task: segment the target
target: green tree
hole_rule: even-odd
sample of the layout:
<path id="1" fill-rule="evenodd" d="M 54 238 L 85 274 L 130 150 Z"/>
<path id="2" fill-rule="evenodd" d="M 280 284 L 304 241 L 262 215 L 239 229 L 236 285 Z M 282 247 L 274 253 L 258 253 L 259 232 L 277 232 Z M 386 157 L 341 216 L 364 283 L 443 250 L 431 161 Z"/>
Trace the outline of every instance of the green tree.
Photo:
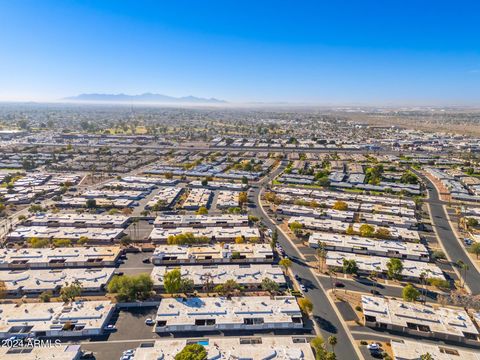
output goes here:
<path id="1" fill-rule="evenodd" d="M 54 240 L 53 241 L 53 245 L 56 247 L 71 247 L 72 245 L 72 244 L 71 240 L 67 239 L 56 239 Z"/>
<path id="2" fill-rule="evenodd" d="M 430 285 L 440 289 L 447 290 L 450 288 L 450 284 L 448 280 L 437 278 L 427 278 L 427 283 Z"/>
<path id="3" fill-rule="evenodd" d="M 419 181 L 417 176 L 413 173 L 410 171 L 406 171 L 402 176 L 400 180 L 402 183 L 407 184 L 418 184 Z"/>
<path id="4" fill-rule="evenodd" d="M 342 201 L 336 201 L 333 206 L 332 208 L 335 210 L 346 211 L 348 210 L 348 204 L 346 202 Z"/>
<path id="5" fill-rule="evenodd" d="M 79 281 L 77 280 L 70 284 L 70 285 L 67 283 L 61 288 L 60 292 L 60 296 L 64 302 L 74 301 L 76 297 L 80 296 L 82 292 L 82 287 Z"/>
<path id="6" fill-rule="evenodd" d="M 298 304 L 301 310 L 306 314 L 308 314 L 312 312 L 313 310 L 313 305 L 312 301 L 308 298 L 307 297 L 303 297 L 298 299 Z"/>
<path id="7" fill-rule="evenodd" d="M 303 224 L 299 222 L 293 221 L 295 222 L 290 223 L 289 226 L 290 230 L 296 234 L 300 233 L 302 228 L 303 228 Z"/>
<path id="8" fill-rule="evenodd" d="M 90 241 L 88 237 L 84 236 L 81 236 L 77 242 L 80 245 L 84 245 L 88 243 Z"/>
<path id="9" fill-rule="evenodd" d="M 34 213 L 45 212 L 45 210 L 41 205 L 37 204 L 32 204 L 28 209 L 29 212 Z"/>
<path id="10" fill-rule="evenodd" d="M 389 239 L 391 238 L 391 234 L 390 231 L 386 228 L 380 227 L 376 229 L 374 236 L 379 239 Z"/>
<path id="11" fill-rule="evenodd" d="M 284 268 L 285 272 L 286 271 L 291 267 L 292 263 L 292 261 L 288 258 L 283 258 L 279 261 L 279 265 Z"/>
<path id="12" fill-rule="evenodd" d="M 52 297 L 53 296 L 52 291 L 48 290 L 47 291 L 43 291 L 39 296 L 40 301 L 45 303 L 50 301 Z"/>
<path id="13" fill-rule="evenodd" d="M 411 284 L 407 284 L 403 289 L 402 292 L 402 296 L 404 301 L 406 301 L 413 302 L 417 300 L 420 295 L 420 291 L 417 289 Z"/>
<path id="14" fill-rule="evenodd" d="M 196 213 L 198 215 L 207 215 L 208 213 L 208 209 L 205 207 L 203 206 L 199 208 Z"/>
<path id="15" fill-rule="evenodd" d="M 446 256 L 444 252 L 440 250 L 436 250 L 432 252 L 432 258 L 435 260 L 442 260 L 446 259 Z"/>
<path id="16" fill-rule="evenodd" d="M 164 279 L 164 287 L 166 292 L 171 294 L 186 293 L 192 291 L 194 286 L 192 279 L 184 278 L 181 274 L 181 270 L 177 268 L 170 271 L 165 272 Z"/>
<path id="17" fill-rule="evenodd" d="M 197 344 L 188 344 L 177 354 L 174 356 L 175 360 L 206 360 L 207 358 L 207 352 L 203 345 Z"/>
<path id="18" fill-rule="evenodd" d="M 36 237 L 32 237 L 27 240 L 27 244 L 32 248 L 44 248 L 49 246 L 50 244 L 49 240 L 47 239 L 40 239 Z"/>
<path id="19" fill-rule="evenodd" d="M 334 352 L 336 344 L 337 344 L 337 340 L 336 336 L 333 335 L 328 337 L 328 342 L 332 348 L 332 352 Z"/>
<path id="20" fill-rule="evenodd" d="M 477 227 L 479 224 L 477 219 L 473 218 L 467 218 L 466 222 L 468 227 Z"/>
<path id="21" fill-rule="evenodd" d="M 247 192 L 240 192 L 238 196 L 238 203 L 241 208 L 244 204 L 248 203 L 248 196 Z"/>
<path id="22" fill-rule="evenodd" d="M 420 357 L 420 360 L 434 360 L 433 356 L 429 353 L 428 352 L 424 354 L 423 353 Z"/>
<path id="23" fill-rule="evenodd" d="M 280 290 L 280 288 L 278 284 L 274 281 L 268 278 L 264 278 L 261 283 L 261 286 L 262 290 L 267 291 L 271 294 L 273 295 L 277 294 Z"/>
<path id="24" fill-rule="evenodd" d="M 470 250 L 471 252 L 476 255 L 477 260 L 480 254 L 480 244 L 479 242 L 475 242 L 471 245 Z"/>
<path id="25" fill-rule="evenodd" d="M 201 244 L 205 244 L 209 242 L 209 238 L 205 237 L 196 237 L 191 233 L 182 233 L 184 234 L 172 235 L 167 238 L 167 244 L 170 245 L 186 245 Z"/>
<path id="26" fill-rule="evenodd" d="M 319 336 L 317 336 L 311 340 L 310 345 L 315 351 L 316 354 L 325 350 L 325 344 L 323 338 Z"/>
<path id="27" fill-rule="evenodd" d="M 357 274 L 358 272 L 358 267 L 356 261 L 354 260 L 343 259 L 343 272 L 347 274 Z"/>
<path id="28" fill-rule="evenodd" d="M 400 259 L 395 258 L 391 258 L 387 263 L 387 274 L 389 278 L 393 279 L 397 279 L 397 280 L 401 278 L 403 269 L 403 264 Z"/>
<path id="29" fill-rule="evenodd" d="M 153 287 L 153 282 L 149 274 L 144 273 L 142 274 L 130 276 L 126 275 L 122 276 L 114 276 L 112 280 L 108 283 L 107 289 L 109 293 L 115 293 L 118 300 L 121 301 L 128 301 L 145 300 L 151 295 Z"/>
<path id="30" fill-rule="evenodd" d="M 97 204 L 96 205 L 96 200 L 94 199 L 87 199 L 86 202 L 86 206 L 88 209 L 92 209 L 96 208 Z"/>
<path id="31" fill-rule="evenodd" d="M 362 224 L 359 229 L 359 232 L 362 237 L 373 237 L 375 233 L 375 229 L 372 225 L 368 224 Z"/>
<path id="32" fill-rule="evenodd" d="M 230 296 L 235 293 L 240 291 L 242 289 L 240 285 L 234 280 L 232 279 L 227 279 L 224 284 L 222 284 L 215 286 L 214 291 L 221 294 L 225 296 Z"/>

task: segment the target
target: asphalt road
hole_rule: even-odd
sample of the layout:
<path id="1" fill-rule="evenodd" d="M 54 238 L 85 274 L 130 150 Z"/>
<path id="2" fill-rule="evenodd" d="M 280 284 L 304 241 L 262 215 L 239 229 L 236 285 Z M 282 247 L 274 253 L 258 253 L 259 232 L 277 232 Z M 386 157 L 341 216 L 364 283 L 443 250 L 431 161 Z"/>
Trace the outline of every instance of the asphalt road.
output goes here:
<path id="1" fill-rule="evenodd" d="M 425 184 L 429 194 L 429 198 L 425 201 L 430 208 L 432 219 L 432 223 L 438 235 L 439 240 L 452 262 L 455 263 L 459 260 L 468 265 L 469 268 L 466 272 L 466 277 L 464 271 L 465 270 L 458 269 L 461 276 L 472 293 L 473 294 L 480 294 L 480 275 L 462 246 L 457 239 L 455 234 L 452 229 L 444 206 L 444 202 L 440 200 L 440 197 L 438 191 L 430 180 L 426 177 L 418 173 L 421 177 Z"/>
<path id="2" fill-rule="evenodd" d="M 294 248 L 289 240 L 278 230 L 278 241 L 284 249 L 287 255 L 292 261 L 291 271 L 300 277 L 302 283 L 308 284 L 309 291 L 306 295 L 313 303 L 313 311 L 314 319 L 318 325 L 322 334 L 325 339 L 332 335 L 336 336 L 338 344 L 335 350 L 338 360 L 352 360 L 359 359 L 355 350 L 354 346 L 351 342 L 339 318 L 336 314 L 335 310 L 329 301 L 325 292 L 319 285 L 321 284 L 312 270 L 298 254 L 297 249 Z M 251 193 L 255 207 L 250 209 L 251 213 L 260 218 L 265 225 L 269 227 L 273 231 L 277 225 L 262 210 L 259 204 L 259 194 L 262 187 L 281 172 L 284 169 L 285 161 L 282 165 L 272 172 L 269 176 L 262 179 L 258 186 L 253 187 Z"/>

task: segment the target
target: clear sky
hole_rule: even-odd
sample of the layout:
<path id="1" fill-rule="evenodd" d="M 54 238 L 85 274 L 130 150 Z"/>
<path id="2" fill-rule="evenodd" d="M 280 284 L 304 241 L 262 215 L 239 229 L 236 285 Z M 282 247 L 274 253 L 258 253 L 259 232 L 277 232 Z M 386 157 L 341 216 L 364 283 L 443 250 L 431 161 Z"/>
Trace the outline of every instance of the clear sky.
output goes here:
<path id="1" fill-rule="evenodd" d="M 480 1 L 383 0 L 275 1 L 226 0 L 218 1 L 200 0 L 140 1 L 0 0 L 0 99 L 51 100 L 81 93 L 95 92 L 136 94 L 146 92 L 153 92 L 176 96 L 190 95 L 219 98 L 234 102 L 262 101 L 267 102 L 306 102 L 322 104 L 343 104 L 354 103 L 377 104 L 403 103 L 418 104 L 480 104 Z"/>

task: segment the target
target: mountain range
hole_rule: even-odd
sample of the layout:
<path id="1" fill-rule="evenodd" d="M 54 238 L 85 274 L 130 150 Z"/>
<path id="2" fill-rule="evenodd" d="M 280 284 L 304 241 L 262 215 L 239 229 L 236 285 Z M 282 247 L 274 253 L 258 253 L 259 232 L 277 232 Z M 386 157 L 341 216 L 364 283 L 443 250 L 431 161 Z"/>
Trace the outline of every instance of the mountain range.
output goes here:
<path id="1" fill-rule="evenodd" d="M 213 98 L 204 98 L 192 96 L 176 97 L 152 93 L 147 93 L 136 95 L 130 95 L 121 93 L 117 94 L 89 93 L 64 98 L 63 100 L 74 101 L 99 102 L 137 102 L 160 103 L 207 103 L 212 104 L 217 103 L 226 103 L 226 101 Z"/>

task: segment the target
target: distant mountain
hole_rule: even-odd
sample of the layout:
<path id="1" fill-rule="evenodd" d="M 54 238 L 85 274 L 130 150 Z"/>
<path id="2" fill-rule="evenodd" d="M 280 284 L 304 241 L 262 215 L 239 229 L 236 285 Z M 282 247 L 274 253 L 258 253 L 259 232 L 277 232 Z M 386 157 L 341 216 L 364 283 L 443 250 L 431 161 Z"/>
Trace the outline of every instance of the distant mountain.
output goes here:
<path id="1" fill-rule="evenodd" d="M 193 96 L 175 97 L 160 94 L 146 93 L 138 95 L 118 94 L 102 94 L 92 93 L 90 94 L 82 94 L 75 96 L 63 98 L 63 100 L 75 101 L 98 102 L 138 102 L 161 103 L 226 103 L 226 101 L 213 98 L 202 98 Z"/>

